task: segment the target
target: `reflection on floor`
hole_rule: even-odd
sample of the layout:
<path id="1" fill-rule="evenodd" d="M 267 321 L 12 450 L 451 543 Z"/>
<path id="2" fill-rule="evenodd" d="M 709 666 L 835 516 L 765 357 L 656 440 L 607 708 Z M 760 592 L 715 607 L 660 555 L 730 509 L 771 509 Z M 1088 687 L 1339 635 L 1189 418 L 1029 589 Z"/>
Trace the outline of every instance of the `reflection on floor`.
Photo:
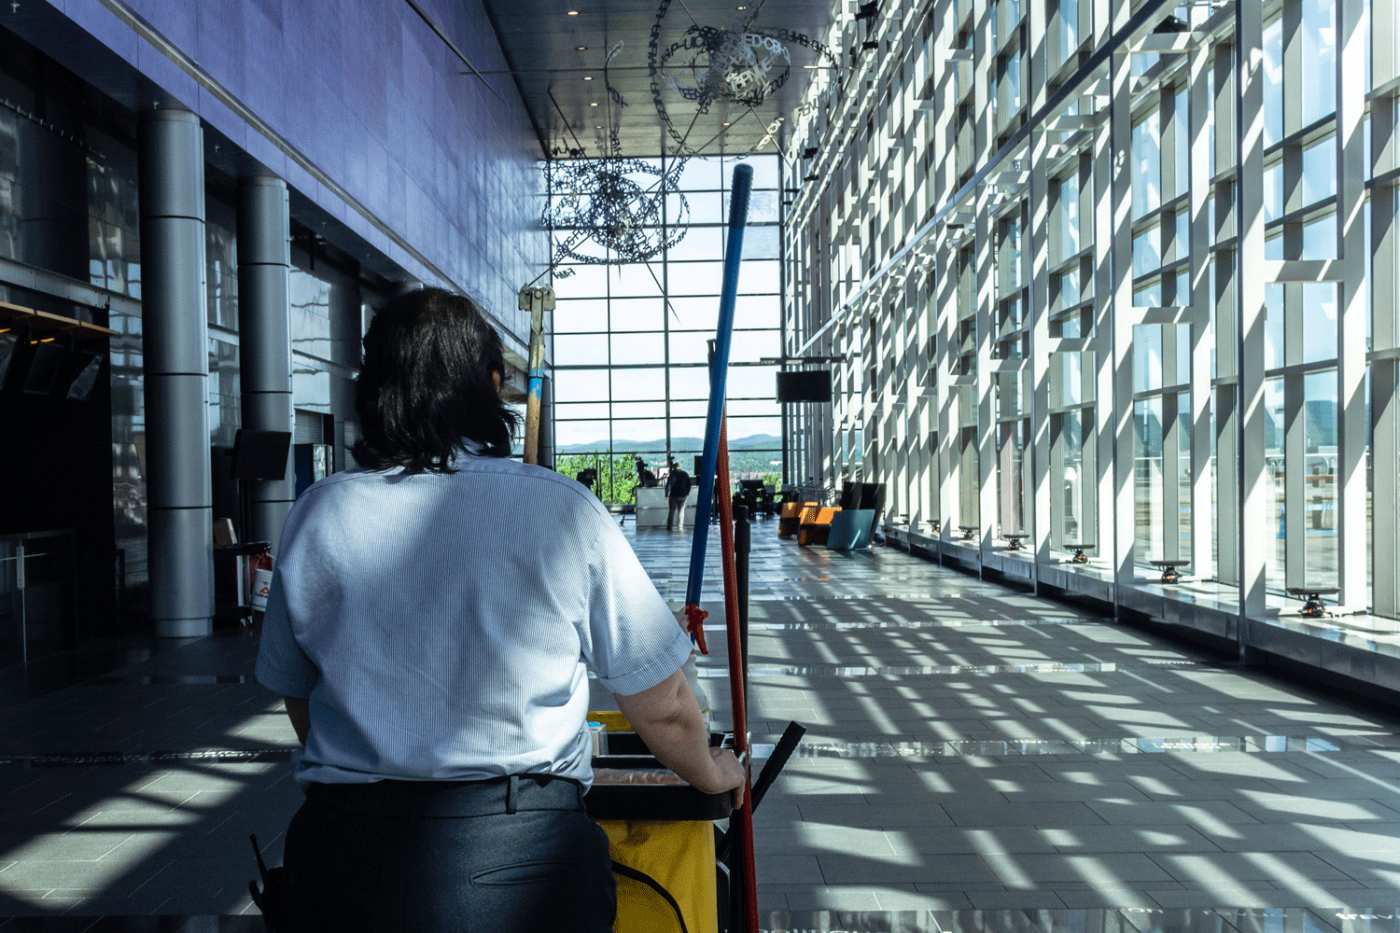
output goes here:
<path id="1" fill-rule="evenodd" d="M 757 753 L 770 747 L 790 719 L 809 727 L 801 748 L 757 812 L 760 898 L 764 930 L 1015 933 L 1400 933 L 1393 904 L 1400 900 L 1400 734 L 1393 712 L 1345 703 L 1064 605 L 1046 602 L 887 549 L 844 555 L 778 540 L 771 522 L 755 527 L 751 590 L 751 724 Z M 284 827 L 300 796 L 289 776 L 294 740 L 276 699 L 249 680 L 257 638 L 232 634 L 183 644 L 106 646 L 29 670 L 0 672 L 0 930 L 246 932 L 261 929 L 246 894 L 253 867 L 246 836 L 255 831 L 275 865 Z M 683 599 L 691 537 L 631 529 L 625 531 L 667 598 Z M 711 654 L 700 662 L 719 719 L 728 706 L 717 542 L 712 539 L 703 604 L 711 611 Z"/>

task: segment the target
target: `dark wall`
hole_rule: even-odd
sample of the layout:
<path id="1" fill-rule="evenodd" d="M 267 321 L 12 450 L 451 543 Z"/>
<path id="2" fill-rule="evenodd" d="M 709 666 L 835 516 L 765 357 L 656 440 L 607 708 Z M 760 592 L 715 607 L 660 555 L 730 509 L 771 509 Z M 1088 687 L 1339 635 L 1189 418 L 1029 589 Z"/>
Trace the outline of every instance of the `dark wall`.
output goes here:
<path id="1" fill-rule="evenodd" d="M 49 396 L 24 394 L 19 386 L 26 369 L 24 356 L 19 357 L 0 395 L 0 491 L 0 534 L 27 533 L 72 529 L 76 543 L 76 627 L 68 634 L 73 640 L 113 632 L 116 626 L 112 432 L 109 365 L 106 340 L 77 341 L 74 347 L 104 354 L 99 380 L 85 401 L 65 399 L 76 356 L 71 350 Z"/>

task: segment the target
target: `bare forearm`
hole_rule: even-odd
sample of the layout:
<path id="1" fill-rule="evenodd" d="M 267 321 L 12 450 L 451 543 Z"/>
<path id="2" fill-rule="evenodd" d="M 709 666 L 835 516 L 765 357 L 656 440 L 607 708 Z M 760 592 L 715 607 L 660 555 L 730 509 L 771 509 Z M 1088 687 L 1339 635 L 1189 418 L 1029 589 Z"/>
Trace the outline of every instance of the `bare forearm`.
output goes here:
<path id="1" fill-rule="evenodd" d="M 688 783 L 705 793 L 720 793 L 742 784 L 743 773 L 729 752 L 722 753 L 709 747 L 709 738 L 695 698 L 682 674 L 678 672 L 658 686 L 631 697 L 617 696 L 619 708 L 661 764 L 672 770 Z"/>

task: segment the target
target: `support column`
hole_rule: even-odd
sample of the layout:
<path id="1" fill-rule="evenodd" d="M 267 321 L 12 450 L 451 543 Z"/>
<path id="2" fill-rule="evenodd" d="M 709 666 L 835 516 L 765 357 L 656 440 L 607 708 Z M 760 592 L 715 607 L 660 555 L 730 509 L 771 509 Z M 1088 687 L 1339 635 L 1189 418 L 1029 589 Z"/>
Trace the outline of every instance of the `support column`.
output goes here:
<path id="1" fill-rule="evenodd" d="M 205 200 L 202 132 L 198 117 L 186 111 L 166 110 L 142 113 L 139 141 L 140 224 L 143 288 L 143 354 L 151 612 L 156 634 L 162 637 L 204 636 L 211 633 L 214 602 L 212 562 L 212 500 L 208 411 L 208 345 L 205 287 Z"/>
<path id="2" fill-rule="evenodd" d="M 288 188 L 280 178 L 252 177 L 239 180 L 237 230 L 242 425 L 245 430 L 294 432 L 289 294 L 290 242 Z M 250 501 L 251 526 L 248 530 L 251 540 L 270 541 L 276 554 L 282 526 L 295 498 L 295 479 L 289 446 L 287 463 L 282 479 L 253 482 L 246 488 Z"/>
<path id="3" fill-rule="evenodd" d="M 1240 0 L 1236 3 L 1236 46 L 1237 182 L 1236 200 L 1237 247 L 1234 289 L 1236 325 L 1235 372 L 1239 381 L 1238 409 L 1233 418 L 1236 429 L 1238 525 L 1240 616 L 1237 634 L 1241 661 L 1247 661 L 1249 621 L 1263 616 L 1267 608 L 1265 592 L 1268 556 L 1259 531 L 1273 528 L 1273 518 L 1269 513 L 1265 448 L 1267 416 L 1265 410 L 1265 281 L 1261 272 L 1265 267 L 1263 103 L 1263 30 L 1261 5 L 1257 3 Z"/>
<path id="4" fill-rule="evenodd" d="M 550 469 L 555 468 L 555 441 L 552 380 L 552 376 L 546 375 L 542 379 L 538 450 L 537 463 Z"/>

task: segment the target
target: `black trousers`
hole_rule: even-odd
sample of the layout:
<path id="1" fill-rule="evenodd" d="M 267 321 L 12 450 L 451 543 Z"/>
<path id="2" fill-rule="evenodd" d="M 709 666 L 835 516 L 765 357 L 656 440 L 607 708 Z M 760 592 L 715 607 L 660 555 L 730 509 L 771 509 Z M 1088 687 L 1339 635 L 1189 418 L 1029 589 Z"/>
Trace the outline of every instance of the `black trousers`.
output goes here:
<path id="1" fill-rule="evenodd" d="M 582 786 L 567 779 L 520 776 L 484 782 L 380 782 L 364 785 L 313 785 L 288 829 L 284 860 L 292 892 L 286 933 L 544 933 L 564 930 L 597 933 L 611 931 L 617 903 L 607 837 L 584 810 Z"/>

